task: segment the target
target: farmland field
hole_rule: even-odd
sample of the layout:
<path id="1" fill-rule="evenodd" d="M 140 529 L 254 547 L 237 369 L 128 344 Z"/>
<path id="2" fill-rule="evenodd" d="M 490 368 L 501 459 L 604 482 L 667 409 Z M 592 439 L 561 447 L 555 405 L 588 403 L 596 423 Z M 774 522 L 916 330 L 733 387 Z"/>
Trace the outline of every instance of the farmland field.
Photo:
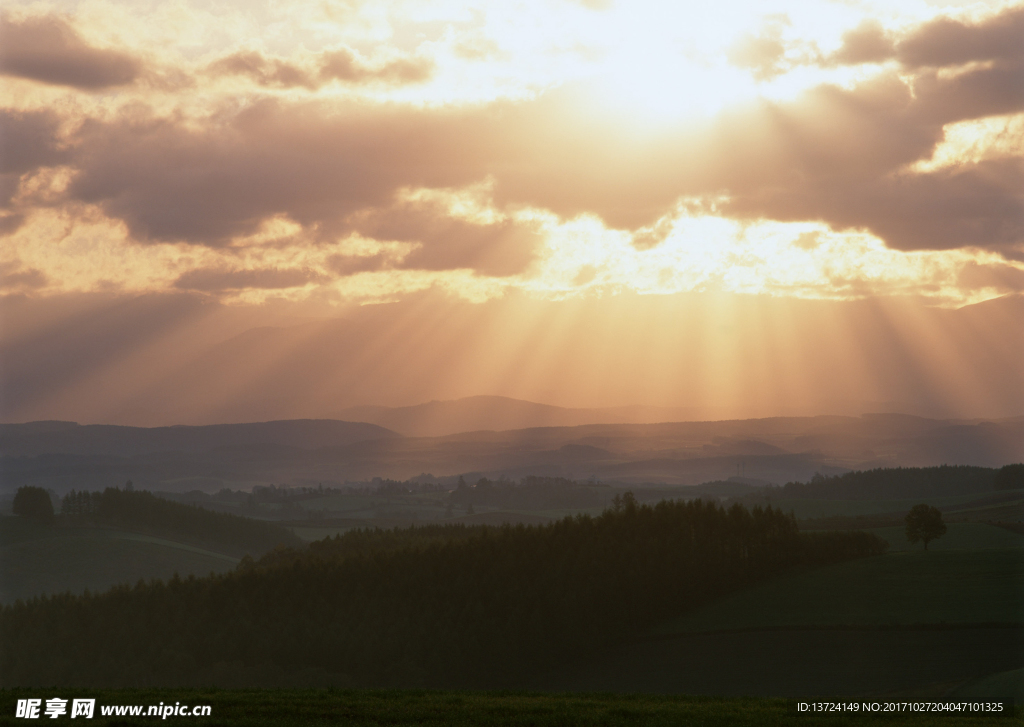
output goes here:
<path id="1" fill-rule="evenodd" d="M 802 626 L 874 626 L 967 623 L 1024 623 L 1024 550 L 1004 550 L 899 552 L 877 557 L 851 561 L 782 577 L 721 599 L 657 628 L 658 635 L 705 631 Z"/>
<path id="2" fill-rule="evenodd" d="M 938 551 L 988 549 L 1024 549 L 1024 535 L 993 525 L 973 522 L 969 523 L 948 523 L 947 533 L 938 539 L 930 542 L 928 548 L 929 552 Z M 920 543 L 910 544 L 906 537 L 904 527 L 894 526 L 893 527 L 875 528 L 868 530 L 889 542 L 890 551 L 922 551 L 924 546 Z"/>
<path id="3" fill-rule="evenodd" d="M 110 528 L 44 527 L 20 518 L 4 517 L 0 519 L 0 572 L 4 573 L 0 587 L 0 604 L 45 594 L 105 590 L 115 585 L 154 578 L 166 579 L 177 573 L 182 576 L 193 574 L 199 576 L 233 569 L 238 562 L 238 558 L 178 542 Z"/>
<path id="4" fill-rule="evenodd" d="M 744 589 L 658 626 L 644 637 L 590 664 L 544 676 L 536 683 L 553 689 L 635 691 L 800 697 L 816 694 L 928 696 L 938 698 L 975 689 L 1009 698 L 1020 693 L 1024 652 L 1024 550 L 1019 547 L 1024 537 L 992 526 L 970 523 L 949 525 L 949 549 L 936 548 L 902 551 L 798 572 Z M 1018 547 L 990 548 L 994 541 Z"/>
<path id="5" fill-rule="evenodd" d="M 855 516 L 907 512 L 915 505 L 922 502 L 922 498 L 877 500 L 865 499 L 861 500 L 817 499 L 786 499 L 779 497 L 772 497 L 769 501 L 771 505 L 788 513 L 792 511 L 798 519 L 827 517 L 832 516 Z M 956 506 L 970 503 L 979 499 L 979 494 L 927 497 L 927 504 L 937 507 L 955 509 Z M 764 503 L 764 497 L 759 493 L 757 497 Z"/>

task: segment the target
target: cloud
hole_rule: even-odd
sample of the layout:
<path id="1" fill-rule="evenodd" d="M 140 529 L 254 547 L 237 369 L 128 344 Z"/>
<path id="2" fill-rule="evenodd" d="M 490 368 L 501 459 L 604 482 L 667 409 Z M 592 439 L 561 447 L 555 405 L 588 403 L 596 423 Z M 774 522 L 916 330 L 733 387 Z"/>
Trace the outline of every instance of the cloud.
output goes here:
<path id="1" fill-rule="evenodd" d="M 252 289 L 278 289 L 304 286 L 309 283 L 324 282 L 325 276 L 314 271 L 294 268 L 289 269 L 275 268 L 257 268 L 232 270 L 216 269 L 195 269 L 182 274 L 175 282 L 175 287 L 179 289 L 207 292 L 217 292 L 229 290 Z"/>
<path id="2" fill-rule="evenodd" d="M 256 232 L 265 219 L 283 213 L 323 240 L 332 241 L 356 231 L 381 239 L 422 243 L 422 252 L 412 254 L 400 265 L 421 269 L 471 267 L 500 275 L 521 271 L 531 258 L 538 237 L 524 226 L 504 221 L 483 224 L 452 219 L 443 206 L 395 201 L 396 192 L 406 187 L 455 188 L 476 182 L 487 173 L 492 149 L 501 149 L 500 130 L 479 123 L 482 113 L 397 107 L 373 108 L 354 103 L 343 110 L 318 104 L 293 106 L 267 101 L 198 131 L 166 119 L 122 120 L 112 124 L 89 122 L 79 131 L 76 161 L 78 173 L 67 190 L 72 199 L 101 205 L 108 214 L 126 222 L 135 240 L 157 242 L 183 241 L 217 247 Z"/>
<path id="3" fill-rule="evenodd" d="M 875 19 L 866 19 L 854 29 L 843 34 L 841 47 L 833 54 L 823 61 L 823 65 L 874 63 L 895 59 L 906 69 L 940 68 L 960 66 L 970 63 L 991 61 L 1016 63 L 1024 59 L 1024 6 L 1007 8 L 977 23 L 970 23 L 947 17 L 940 17 L 912 28 L 901 37 L 889 32 Z"/>
<path id="4" fill-rule="evenodd" d="M 70 157 L 69 151 L 59 139 L 60 118 L 52 111 L 29 111 L 21 112 L 0 108 L 0 237 L 15 233 L 22 225 L 26 218 L 23 212 L 12 208 L 12 202 L 20 187 L 22 174 L 41 168 L 65 163 Z"/>
<path id="5" fill-rule="evenodd" d="M 842 39 L 842 46 L 828 60 L 829 64 L 851 65 L 882 62 L 894 56 L 895 49 L 894 44 L 889 35 L 877 20 L 867 19 L 855 28 L 843 34 Z"/>
<path id="6" fill-rule="evenodd" d="M 128 84 L 137 78 L 143 67 L 139 59 L 124 52 L 90 46 L 65 19 L 57 15 L 43 15 L 16 20 L 4 12 L 0 17 L 0 73 L 50 84 L 70 86 L 88 90 L 95 90 Z"/>
<path id="7" fill-rule="evenodd" d="M 60 118 L 56 112 L 49 110 L 27 111 L 18 111 L 10 109 L 0 109 L 0 174 L 20 174 L 40 167 L 61 164 L 71 157 L 59 139 Z"/>
<path id="8" fill-rule="evenodd" d="M 729 63 L 739 68 L 752 69 L 755 80 L 762 81 L 770 80 L 798 66 L 820 62 L 820 52 L 815 44 L 802 41 L 786 41 L 783 37 L 785 27 L 792 25 L 789 18 L 786 14 L 765 16 L 760 32 L 756 34 L 745 34 L 728 49 L 726 56 Z"/>
<path id="9" fill-rule="evenodd" d="M 905 67 L 941 67 L 965 64 L 974 61 L 1020 61 L 1024 56 L 1024 7 L 1011 7 L 977 24 L 968 24 L 958 20 L 942 17 L 924 24 L 912 32 L 896 46 L 896 56 Z"/>
<path id="10" fill-rule="evenodd" d="M 962 246 L 1006 248 L 1020 243 L 1020 167 L 1013 161 L 990 159 L 968 168 L 912 175 L 899 170 L 932 154 L 945 124 L 966 117 L 1024 108 L 1020 92 L 984 69 L 979 80 L 936 77 L 922 81 L 913 93 L 897 75 L 881 75 L 852 89 L 819 86 L 792 102 L 759 103 L 721 115 L 708 125 L 638 138 L 575 103 L 571 89 L 557 90 L 534 101 L 461 109 L 263 101 L 198 129 L 167 119 L 88 122 L 76 136 L 75 176 L 67 191 L 72 199 L 101 205 L 108 215 L 124 220 L 136 241 L 190 242 L 217 247 L 257 231 L 264 220 L 283 214 L 319 238 L 332 241 L 355 231 L 374 238 L 423 243 L 402 265 L 431 269 L 468 266 L 498 274 L 518 272 L 528 263 L 536 239 L 529 230 L 506 222 L 481 224 L 451 219 L 442 209 L 396 203 L 396 193 L 403 188 L 459 188 L 493 177 L 496 206 L 534 206 L 567 217 L 593 213 L 615 228 L 640 230 L 669 213 L 682 196 L 725 195 L 727 211 L 745 217 L 822 220 L 836 227 L 869 228 L 898 249 L 939 249 Z"/>
<path id="11" fill-rule="evenodd" d="M 240 51 L 221 58 L 209 64 L 206 69 L 208 73 L 215 76 L 234 75 L 246 76 L 262 86 L 271 87 L 298 87 L 315 88 L 317 84 L 313 76 L 306 70 L 297 65 L 278 58 L 269 58 L 256 51 Z"/>
<path id="12" fill-rule="evenodd" d="M 441 270 L 468 268 L 490 276 L 502 277 L 523 272 L 533 260 L 542 238 L 535 224 L 507 218 L 486 221 L 461 219 L 452 216 L 440 201 L 400 200 L 386 207 L 367 210 L 349 217 L 346 222 L 362 235 L 375 239 L 419 243 L 418 247 L 393 266 L 400 269 Z"/>
<path id="13" fill-rule="evenodd" d="M 388 86 L 398 86 L 425 82 L 431 78 L 435 66 L 430 59 L 414 56 L 401 56 L 377 63 L 368 63 L 349 49 L 343 48 L 324 52 L 302 63 L 265 55 L 257 51 L 239 51 L 220 58 L 206 66 L 206 72 L 215 76 L 237 75 L 247 77 L 263 87 L 282 88 L 302 87 L 313 90 L 333 81 L 349 84 L 382 84 Z"/>
<path id="14" fill-rule="evenodd" d="M 324 53 L 321 57 L 319 75 L 321 79 L 356 83 L 379 82 L 391 85 L 419 83 L 429 80 L 434 70 L 434 63 L 428 59 L 410 56 L 395 58 L 379 64 L 372 65 L 360 60 L 353 52 L 347 49 Z"/>
<path id="15" fill-rule="evenodd" d="M 376 240 L 409 243 L 405 256 L 367 260 L 338 258 L 338 270 L 394 269 L 429 270 L 471 269 L 488 276 L 524 273 L 535 259 L 544 235 L 515 210 L 547 211 L 564 220 L 593 215 L 612 228 L 631 231 L 635 247 L 654 248 L 666 238 L 657 221 L 672 217 L 681 199 L 721 199 L 721 211 L 739 218 L 822 221 L 837 229 L 870 230 L 898 250 L 985 248 L 1016 257 L 1022 244 L 1022 172 L 1019 159 L 999 155 L 924 172 L 913 163 L 930 158 L 949 123 L 1024 110 L 1024 81 L 1020 64 L 1007 60 L 942 70 L 923 65 L 911 79 L 891 68 L 849 87 L 819 85 L 788 101 L 763 100 L 729 108 L 708 121 L 653 128 L 638 126 L 606 112 L 581 85 L 566 84 L 528 98 L 469 105 L 425 105 L 287 95 L 274 99 L 254 95 L 241 105 L 228 97 L 195 118 L 183 114 L 147 115 L 143 104 L 88 120 L 60 142 L 55 112 L 6 113 L 2 120 L 15 152 L 5 161 L 15 176 L 45 165 L 66 164 L 71 170 L 63 201 L 70 207 L 94 205 L 126 226 L 135 243 L 186 243 L 214 248 L 243 245 L 270 219 L 285 217 L 302 230 L 300 245 L 330 245 L 354 233 Z M 401 84 L 421 78 L 410 55 L 370 64 L 349 50 L 334 50 L 287 59 L 249 51 L 226 55 L 207 67 L 209 73 L 247 76 L 266 87 L 315 87 L 328 82 Z M 993 38 L 993 51 L 963 39 L 954 60 L 985 52 L 1007 59 L 1013 52 L 998 39 L 1018 21 L 1019 12 L 1005 12 L 972 26 L 956 22 L 955 32 L 935 20 L 892 41 L 878 24 L 866 23 L 847 34 L 841 55 L 850 61 L 880 58 L 887 49 L 927 60 L 924 40 L 938 33 Z M 488 219 L 460 216 L 441 203 L 402 197 L 403 189 L 462 190 L 492 179 L 489 201 L 498 215 Z M 768 70 L 787 60 L 766 47 L 750 58 Z M 766 24 L 765 37 L 781 37 L 782 18 Z M 0 180 L 2 190 L 16 188 L 11 176 Z"/>
<path id="16" fill-rule="evenodd" d="M 736 178 L 730 182 L 732 196 L 725 206 L 727 213 L 783 220 L 820 219 L 837 228 L 866 228 L 882 238 L 891 247 L 904 250 L 982 247 L 1013 254 L 1024 241 L 1024 166 L 1015 158 L 994 158 L 920 174 L 901 172 L 903 165 L 927 155 L 941 137 L 942 125 L 965 114 L 974 103 L 975 111 L 988 108 L 985 101 L 973 102 L 977 89 L 965 89 L 954 81 L 937 81 L 934 87 L 922 90 L 916 99 L 899 100 L 900 90 L 894 85 L 888 102 L 872 108 L 870 91 L 820 90 L 778 124 L 775 137 L 793 153 L 776 156 L 752 151 L 748 160 L 763 171 L 761 177 Z"/>
<path id="17" fill-rule="evenodd" d="M 347 255 L 337 254 L 329 256 L 325 262 L 329 270 L 341 276 L 347 276 L 365 272 L 370 272 L 385 269 L 390 266 L 390 260 L 384 253 L 369 255 Z"/>
<path id="18" fill-rule="evenodd" d="M 48 278 L 44 272 L 35 268 L 27 268 L 17 261 L 0 263 L 0 289 L 7 293 L 28 291 L 44 287 L 48 282 Z"/>

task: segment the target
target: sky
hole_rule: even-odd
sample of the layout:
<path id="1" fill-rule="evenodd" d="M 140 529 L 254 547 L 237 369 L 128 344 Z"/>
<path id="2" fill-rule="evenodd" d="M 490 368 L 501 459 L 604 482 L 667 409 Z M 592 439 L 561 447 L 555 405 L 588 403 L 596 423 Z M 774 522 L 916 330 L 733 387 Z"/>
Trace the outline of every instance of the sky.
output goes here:
<path id="1" fill-rule="evenodd" d="M 159 2 L 103 0 L 12 1 L 0 10 L 0 419 L 162 424 L 321 416 L 358 404 L 402 405 L 481 394 L 501 394 L 566 406 L 687 405 L 700 417 L 856 412 L 884 408 L 939 416 L 1002 417 L 1024 414 L 1024 6 L 1021 2 L 796 1 L 688 3 L 591 1 L 485 2 Z"/>

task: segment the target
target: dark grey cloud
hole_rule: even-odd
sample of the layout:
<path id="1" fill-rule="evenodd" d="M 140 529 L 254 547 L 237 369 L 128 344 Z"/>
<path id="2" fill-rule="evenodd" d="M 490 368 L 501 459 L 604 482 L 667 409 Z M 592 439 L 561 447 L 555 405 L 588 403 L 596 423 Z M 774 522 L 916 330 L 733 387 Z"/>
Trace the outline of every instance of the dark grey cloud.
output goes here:
<path id="1" fill-rule="evenodd" d="M 377 254 L 365 256 L 336 254 L 328 257 L 325 262 L 330 270 L 340 276 L 347 276 L 363 272 L 371 272 L 389 268 L 391 263 L 387 255 Z"/>
<path id="2" fill-rule="evenodd" d="M 22 175 L 42 167 L 64 164 L 71 158 L 71 154 L 59 138 L 60 119 L 56 113 L 49 111 L 20 112 L 7 109 L 0 109 L 0 236 L 8 235 L 17 231 L 25 221 L 25 214 L 12 205 L 12 200 L 19 190 Z"/>
<path id="3" fill-rule="evenodd" d="M 1024 7 L 1017 6 L 1005 9 L 977 23 L 971 23 L 947 17 L 940 17 L 911 29 L 900 38 L 884 29 L 876 19 L 865 20 L 856 28 L 844 33 L 840 49 L 823 61 L 826 65 L 880 62 L 895 58 L 908 69 L 953 67 L 975 62 L 1002 62 L 1019 63 L 1024 57 Z"/>
<path id="4" fill-rule="evenodd" d="M 343 110 L 317 105 L 290 107 L 267 101 L 202 131 L 188 130 L 168 120 L 108 124 L 88 123 L 80 130 L 77 161 L 80 171 L 68 190 L 75 200 L 100 204 L 108 213 L 125 221 L 136 239 L 143 241 L 186 241 L 214 246 L 226 244 L 235 236 L 253 233 L 268 216 L 284 213 L 326 241 L 356 230 L 382 239 L 421 242 L 424 248 L 403 261 L 400 266 L 424 269 L 470 267 L 498 275 L 519 272 L 531 260 L 538 239 L 532 231 L 509 223 L 478 225 L 451 219 L 442 206 L 397 204 L 394 193 L 402 187 L 456 187 L 480 181 L 501 145 L 502 125 L 480 123 L 489 113 L 401 108 L 377 109 L 355 105 Z"/>
<path id="5" fill-rule="evenodd" d="M 949 18 L 939 18 L 923 25 L 913 31 L 896 45 L 896 57 L 907 67 L 940 67 L 960 65 L 974 61 L 1019 60 L 1024 59 L 1024 7 L 1013 7 L 1005 10 L 977 24 L 970 24 Z"/>
<path id="6" fill-rule="evenodd" d="M 0 15 L 0 74 L 21 77 L 51 84 L 71 86 L 88 90 L 100 89 L 131 83 L 142 72 L 143 64 L 138 58 L 120 51 L 96 48 L 88 45 L 65 19 L 57 15 L 31 17 L 21 20 L 13 20 L 9 14 L 4 13 Z"/>
<path id="7" fill-rule="evenodd" d="M 324 282 L 324 276 L 311 270 L 295 268 L 263 268 L 231 270 L 203 268 L 189 271 L 180 276 L 175 282 L 175 287 L 180 289 L 207 292 L 247 289 L 278 289 L 302 286 L 311 282 Z"/>
<path id="8" fill-rule="evenodd" d="M 838 229 L 867 228 L 898 249 L 986 248 L 1016 257 L 1024 244 L 1024 173 L 1019 158 L 993 159 L 925 173 L 905 171 L 913 162 L 929 158 L 950 122 L 1024 110 L 1022 65 L 1007 60 L 970 66 L 954 74 L 922 66 L 911 88 L 896 72 L 884 72 L 850 89 L 822 85 L 789 102 L 760 102 L 726 111 L 704 125 L 640 133 L 599 112 L 579 89 L 568 85 L 530 100 L 459 108 L 417 108 L 395 104 L 258 101 L 242 109 L 223 108 L 201 129 L 170 119 L 142 119 L 138 113 L 109 122 L 87 121 L 74 135 L 67 150 L 56 142 L 56 117 L 7 115 L 5 123 L 24 142 L 8 163 L 18 172 L 59 160 L 77 168 L 66 195 L 69 201 L 92 203 L 126 223 L 134 239 L 141 242 L 181 241 L 217 247 L 257 231 L 265 220 L 281 214 L 302 225 L 314 245 L 356 232 L 379 239 L 420 243 L 406 259 L 338 260 L 339 270 L 377 269 L 387 266 L 435 270 L 467 267 L 496 276 L 525 270 L 537 250 L 537 230 L 507 221 L 484 225 L 453 217 L 440 205 L 399 200 L 402 188 L 457 188 L 492 178 L 498 208 L 534 205 L 568 218 L 589 212 L 617 229 L 641 230 L 672 211 L 680 198 L 726 197 L 726 214 L 784 220 L 821 220 Z M 869 23 L 847 38 L 850 57 L 873 58 L 886 49 L 884 32 Z M 264 74 L 267 85 L 303 79 L 262 56 L 231 58 L 242 72 Z M 992 34 L 1019 21 L 1016 13 L 1004 13 L 967 30 Z M 637 245 L 655 246 L 663 236 L 638 234 Z M 904 38 L 930 37 L 930 24 Z"/>
<path id="9" fill-rule="evenodd" d="M 76 199 L 103 204 L 108 212 L 127 221 L 135 237 L 142 240 L 183 240 L 213 245 L 225 243 L 233 236 L 253 232 L 266 216 L 283 212 L 305 225 L 345 229 L 344 218 L 357 210 L 389 205 L 394 191 L 403 186 L 455 186 L 475 181 L 480 167 L 453 157 L 467 122 L 456 113 L 351 106 L 341 109 L 315 104 L 292 106 L 266 101 L 200 131 L 188 130 L 170 120 L 86 124 L 81 131 L 78 161 L 81 172 L 69 189 Z"/>
<path id="10" fill-rule="evenodd" d="M 5 214 L 0 214 L 0 236 L 5 236 L 15 233 L 24 223 L 26 218 L 24 214 L 16 213 L 7 213 Z"/>
<path id="11" fill-rule="evenodd" d="M 0 108 L 0 174 L 21 174 L 39 167 L 57 165 L 65 162 L 71 157 L 59 138 L 60 117 L 54 111 L 18 111 Z"/>
<path id="12" fill-rule="evenodd" d="M 419 202 L 397 202 L 387 207 L 363 211 L 350 217 L 347 221 L 352 227 L 365 236 L 388 241 L 418 242 L 422 245 L 393 267 L 409 269 L 436 270 L 470 268 L 487 275 L 502 277 L 522 272 L 533 259 L 542 238 L 534 225 L 508 219 L 486 224 L 452 218 L 440 204 Z"/>
<path id="13" fill-rule="evenodd" d="M 727 205 L 727 211 L 741 216 L 758 217 L 764 215 L 783 220 L 823 219 L 836 228 L 863 227 L 885 240 L 890 247 L 907 250 L 984 247 L 1015 257 L 1024 239 L 1024 170 L 1019 164 L 1003 160 L 991 160 L 928 174 L 893 175 L 874 180 L 819 180 L 815 183 L 774 190 L 764 189 L 757 193 L 738 197 Z"/>
<path id="14" fill-rule="evenodd" d="M 944 123 L 1018 112 L 1024 108 L 1024 62 L 1013 66 L 999 64 L 966 71 L 947 78 L 933 71 L 925 72 L 918 77 L 914 84 L 916 112 L 920 118 L 940 120 Z"/>
<path id="15" fill-rule="evenodd" d="M 391 85 L 402 85 L 426 82 L 434 73 L 434 65 L 431 60 L 420 57 L 398 57 L 377 66 L 368 65 L 358 60 L 351 51 L 343 49 L 322 54 L 320 58 L 319 77 L 325 81 L 334 80 L 357 83 L 379 82 Z"/>
<path id="16" fill-rule="evenodd" d="M 77 137 L 77 175 L 68 191 L 75 200 L 100 204 L 109 214 L 124 220 L 138 241 L 185 241 L 216 246 L 257 230 L 264 219 L 283 213 L 326 241 L 356 230 L 371 237 L 424 243 L 401 265 L 432 269 L 468 266 L 500 275 L 519 271 L 530 261 L 537 238 L 531 231 L 511 224 L 477 225 L 449 218 L 443 210 L 395 203 L 395 192 L 404 187 L 454 188 L 494 177 L 497 204 L 532 204 L 568 217 L 593 212 L 617 229 L 645 227 L 673 208 L 679 196 L 728 195 L 730 214 L 786 219 L 821 219 L 837 227 L 867 227 L 901 250 L 975 246 L 1006 250 L 1020 243 L 1020 165 L 1012 160 L 916 175 L 899 174 L 900 167 L 930 156 L 949 121 L 1024 108 L 1024 101 L 997 69 L 981 69 L 976 84 L 961 77 L 924 79 L 912 93 L 898 77 L 882 75 L 851 90 L 822 86 L 791 103 L 763 103 L 723 114 L 705 127 L 626 140 L 612 124 L 578 106 L 570 90 L 554 92 L 533 102 L 457 110 L 348 105 L 344 108 L 264 102 L 197 132 L 166 120 L 86 124 Z"/>
<path id="17" fill-rule="evenodd" d="M 40 288 L 47 284 L 48 278 L 42 271 L 35 268 L 25 267 L 18 261 L 0 263 L 0 289 L 8 293 L 16 291 L 25 291 Z"/>
<path id="18" fill-rule="evenodd" d="M 237 75 L 249 77 L 260 85 L 268 87 L 299 87 L 314 88 L 318 85 L 309 72 L 295 64 L 276 58 L 269 58 L 256 51 L 243 51 L 228 55 L 213 62 L 207 68 L 207 72 L 213 75 Z"/>
<path id="19" fill-rule="evenodd" d="M 914 95 L 900 82 L 882 79 L 851 91 L 819 87 L 777 119 L 773 141 L 791 151 L 786 157 L 752 148 L 738 149 L 762 175 L 743 178 L 733 170 L 727 183 L 734 194 L 725 209 L 732 214 L 787 220 L 822 219 L 837 228 L 857 227 L 870 229 L 892 247 L 905 250 L 985 247 L 1014 257 L 1024 242 L 1024 164 L 1017 158 L 992 159 L 921 173 L 909 173 L 901 168 L 917 159 L 927 159 L 942 136 L 942 126 L 948 122 L 1024 109 L 1024 97 L 1000 83 L 998 69 L 983 70 L 978 85 L 966 84 L 962 76 L 944 79 L 935 76 L 916 86 Z"/>
<path id="20" fill-rule="evenodd" d="M 262 86 L 282 88 L 303 87 L 311 90 L 333 81 L 351 84 L 378 83 L 393 86 L 421 83 L 430 79 L 435 68 L 431 60 L 420 57 L 398 57 L 378 65 L 370 65 L 359 59 L 353 52 L 346 49 L 339 49 L 319 54 L 309 67 L 254 51 L 240 51 L 216 60 L 207 66 L 207 72 L 213 75 L 233 75 L 246 76 Z"/>

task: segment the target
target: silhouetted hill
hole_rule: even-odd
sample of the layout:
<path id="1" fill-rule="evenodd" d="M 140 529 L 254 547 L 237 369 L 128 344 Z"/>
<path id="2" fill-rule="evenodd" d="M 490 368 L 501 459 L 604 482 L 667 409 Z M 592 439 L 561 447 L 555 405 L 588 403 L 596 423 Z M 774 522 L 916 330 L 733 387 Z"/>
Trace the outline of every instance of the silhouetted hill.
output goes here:
<path id="1" fill-rule="evenodd" d="M 778 484 L 809 480 L 814 474 L 835 475 L 851 470 L 961 465 L 998 468 L 1024 459 L 1024 420 L 975 422 L 947 421 L 892 414 L 858 416 L 784 417 L 766 419 L 645 424 L 593 424 L 569 427 L 536 427 L 503 431 L 483 430 L 436 437 L 403 437 L 379 426 L 335 421 L 302 421 L 151 429 L 72 425 L 43 432 L 21 433 L 18 425 L 0 425 L 0 487 L 9 492 L 25 484 L 63 491 L 82 488 L 101 489 L 132 479 L 137 487 L 166 491 L 235 489 L 275 483 L 297 486 L 341 486 L 347 481 L 367 481 L 376 477 L 405 480 L 428 472 L 433 479 L 464 474 L 494 479 L 538 476 L 596 480 L 633 486 L 641 484 L 691 485 L 737 477 Z"/>
<path id="2" fill-rule="evenodd" d="M 342 410 L 338 415 L 349 420 L 371 422 L 408 436 L 428 437 L 483 430 L 503 431 L 539 427 L 559 427 L 609 423 L 648 423 L 685 420 L 695 418 L 696 410 L 677 407 L 632 406 L 599 408 L 567 408 L 542 404 L 499 396 L 475 396 L 447 401 L 433 401 L 419 405 L 402 407 L 362 406 Z"/>
<path id="3" fill-rule="evenodd" d="M 702 501 L 639 506 L 631 496 L 623 496 L 599 517 L 569 518 L 540 527 L 432 527 L 395 531 L 357 531 L 296 549 L 276 549 L 258 561 L 244 558 L 236 572 L 227 575 L 117 588 L 102 596 L 49 598 L 0 608 L 0 670 L 4 687 L 28 684 L 125 685 L 212 683 L 219 664 L 234 669 L 273 665 L 290 672 L 316 670 L 362 686 L 506 686 L 568 661 L 586 660 L 650 626 L 723 594 L 787 571 L 883 553 L 886 543 L 867 533 L 799 533 L 795 519 L 771 508 L 724 508 Z"/>
<path id="4" fill-rule="evenodd" d="M 163 452 L 204 452 L 223 447 L 262 445 L 279 445 L 311 449 L 330 446 L 343 446 L 363 441 L 397 438 L 398 434 L 373 424 L 328 420 L 290 420 L 252 423 L 147 428 L 109 425 L 80 425 L 68 422 L 32 422 L 25 424 L 0 424 L 0 452 L 4 455 L 35 455 L 47 453 L 130 456 Z"/>

